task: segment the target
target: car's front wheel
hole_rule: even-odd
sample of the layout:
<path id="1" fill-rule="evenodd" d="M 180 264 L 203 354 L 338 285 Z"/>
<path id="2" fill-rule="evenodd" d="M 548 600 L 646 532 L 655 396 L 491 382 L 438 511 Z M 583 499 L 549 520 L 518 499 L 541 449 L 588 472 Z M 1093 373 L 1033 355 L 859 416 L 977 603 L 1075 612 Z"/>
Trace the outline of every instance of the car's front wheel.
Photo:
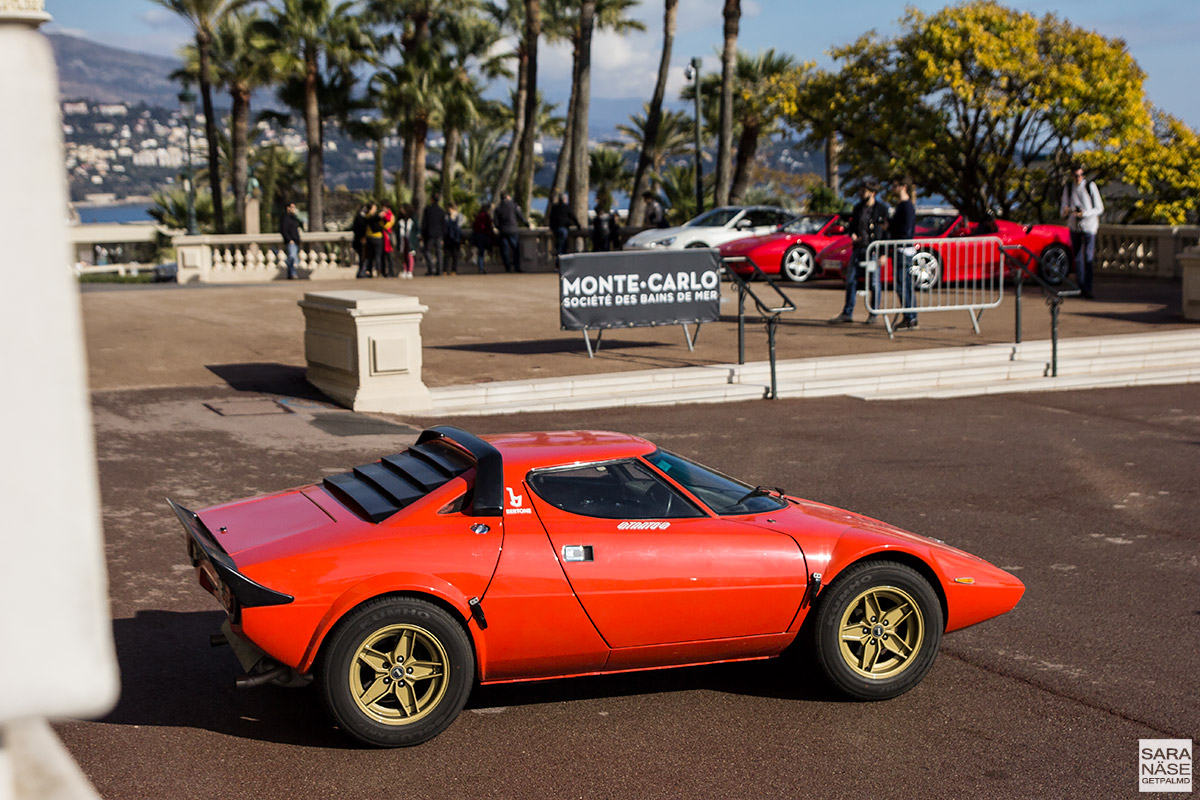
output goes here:
<path id="1" fill-rule="evenodd" d="M 368 601 L 337 626 L 324 648 L 319 672 L 324 698 L 333 718 L 348 734 L 372 746 L 393 747 L 414 745 L 429 740 L 447 728 L 459 714 L 469 694 L 474 675 L 474 655 L 464 628 L 443 609 L 426 601 L 413 598 L 390 597 Z"/>
<path id="2" fill-rule="evenodd" d="M 795 283 L 802 283 L 812 278 L 816 271 L 816 260 L 814 252 L 808 246 L 798 244 L 792 246 L 784 253 L 781 263 L 781 273 L 784 278 Z"/>
<path id="3" fill-rule="evenodd" d="M 918 683 L 932 666 L 937 654 L 944 625 L 941 605 L 931 586 L 912 568 L 895 562 L 873 561 L 851 566 L 819 596 L 813 632 L 818 663 L 835 687 L 846 694 L 861 700 L 889 699 L 906 692 Z"/>

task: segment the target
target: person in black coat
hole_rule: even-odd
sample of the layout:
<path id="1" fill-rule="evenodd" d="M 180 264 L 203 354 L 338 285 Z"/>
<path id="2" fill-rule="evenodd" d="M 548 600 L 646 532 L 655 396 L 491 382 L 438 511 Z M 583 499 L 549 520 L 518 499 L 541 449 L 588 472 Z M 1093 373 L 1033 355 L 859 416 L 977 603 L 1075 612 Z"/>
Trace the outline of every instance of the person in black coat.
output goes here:
<path id="1" fill-rule="evenodd" d="M 528 227 L 528 223 L 509 193 L 506 192 L 494 215 L 494 221 L 500 234 L 501 256 L 506 272 L 522 272 L 519 261 L 519 236 L 518 232 L 521 227 Z"/>
<path id="2" fill-rule="evenodd" d="M 422 215 L 421 232 L 422 245 L 426 263 L 426 275 L 438 275 L 442 274 L 443 254 L 443 241 L 447 231 L 447 219 L 445 211 L 439 204 L 440 196 L 436 192 L 431 196 L 429 204 L 425 208 Z"/>
<path id="3" fill-rule="evenodd" d="M 857 293 L 857 281 L 870 244 L 886 237 L 888 218 L 887 207 L 876 200 L 878 184 L 869 180 L 860 191 L 860 200 L 854 207 L 848 229 L 851 237 L 853 251 L 849 262 L 845 268 L 845 300 L 842 313 L 830 320 L 830 324 L 851 323 Z M 878 307 L 879 285 L 877 271 L 869 288 L 872 294 L 871 307 Z M 876 315 L 869 312 L 866 324 L 873 324 L 876 320 Z"/>
<path id="4" fill-rule="evenodd" d="M 567 252 L 570 231 L 572 227 L 577 229 L 581 227 L 577 218 L 573 213 L 568 203 L 568 197 L 564 192 L 549 208 L 547 221 L 553 235 L 556 247 L 556 256 L 560 256 Z"/>

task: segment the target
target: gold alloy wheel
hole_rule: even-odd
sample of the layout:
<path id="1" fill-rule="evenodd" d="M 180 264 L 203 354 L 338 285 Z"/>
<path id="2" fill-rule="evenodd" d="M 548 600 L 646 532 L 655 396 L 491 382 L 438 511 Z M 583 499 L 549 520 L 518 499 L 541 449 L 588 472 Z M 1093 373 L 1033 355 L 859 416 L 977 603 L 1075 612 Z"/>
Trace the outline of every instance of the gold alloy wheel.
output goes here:
<path id="1" fill-rule="evenodd" d="M 400 726 L 411 724 L 423 718 L 436 708 L 446 693 L 449 659 L 441 641 L 419 625 L 395 624 L 378 629 L 363 641 L 355 653 L 348 678 L 351 695 L 359 709 L 369 717 L 385 725 Z"/>
<path id="2" fill-rule="evenodd" d="M 920 650 L 924 637 L 924 619 L 918 603 L 906 592 L 894 586 L 875 586 L 864 591 L 848 604 L 839 624 L 839 645 L 841 655 L 847 665 L 858 675 L 876 680 L 889 678 L 899 674 L 909 667 Z"/>

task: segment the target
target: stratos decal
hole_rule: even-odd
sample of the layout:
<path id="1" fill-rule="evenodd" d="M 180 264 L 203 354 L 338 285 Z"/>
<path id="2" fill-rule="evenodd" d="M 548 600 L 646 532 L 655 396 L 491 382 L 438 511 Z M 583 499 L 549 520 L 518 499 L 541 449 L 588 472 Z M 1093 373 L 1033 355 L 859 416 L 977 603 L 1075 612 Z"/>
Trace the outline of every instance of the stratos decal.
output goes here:
<path id="1" fill-rule="evenodd" d="M 671 522 L 630 521 L 625 521 L 618 524 L 618 529 L 625 530 L 664 530 L 670 528 Z"/>

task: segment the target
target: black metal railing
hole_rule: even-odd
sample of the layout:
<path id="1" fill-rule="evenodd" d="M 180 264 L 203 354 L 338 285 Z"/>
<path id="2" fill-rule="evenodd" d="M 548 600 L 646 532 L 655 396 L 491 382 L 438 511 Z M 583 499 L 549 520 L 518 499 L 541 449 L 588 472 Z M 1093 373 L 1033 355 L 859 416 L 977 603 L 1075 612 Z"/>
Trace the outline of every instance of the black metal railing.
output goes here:
<path id="1" fill-rule="evenodd" d="M 731 280 L 738 288 L 738 365 L 745 365 L 745 320 L 747 295 L 752 299 L 758 312 L 766 323 L 769 344 L 770 388 L 766 399 L 777 399 L 776 356 L 776 330 L 779 316 L 783 313 L 795 311 L 796 306 L 771 278 L 766 275 L 754 262 L 747 258 L 738 256 L 722 258 L 722 267 Z M 774 306 L 769 305 L 755 293 L 749 282 L 759 276 L 775 293 L 782 302 L 782 305 Z M 744 278 L 728 266 L 735 263 L 747 264 L 752 270 L 748 278 Z"/>
<path id="2" fill-rule="evenodd" d="M 1051 358 L 1050 377 L 1057 377 L 1058 357 L 1057 359 L 1059 315 L 1061 305 L 1067 297 L 1078 297 L 1082 292 L 1069 277 L 1063 279 L 1063 284 L 1053 285 L 1047 282 L 1040 274 L 1040 258 L 1027 247 L 1019 244 L 1001 246 L 1005 254 L 1017 265 L 1014 271 L 1015 301 L 1015 344 L 1022 343 L 1022 295 L 1023 283 L 1027 277 L 1033 278 L 1040 286 L 1050 309 L 1051 321 L 1051 341 L 1052 347 Z M 1012 254 L 1019 251 L 1026 255 L 1027 260 L 1023 263 Z"/>

